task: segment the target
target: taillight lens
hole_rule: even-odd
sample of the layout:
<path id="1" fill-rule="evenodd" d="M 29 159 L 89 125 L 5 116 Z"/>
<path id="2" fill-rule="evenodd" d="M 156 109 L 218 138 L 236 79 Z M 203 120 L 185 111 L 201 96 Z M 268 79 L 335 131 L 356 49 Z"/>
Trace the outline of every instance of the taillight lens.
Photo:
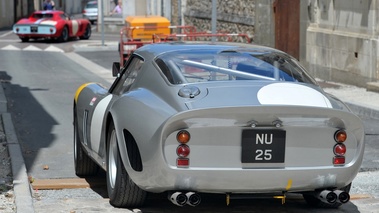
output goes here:
<path id="1" fill-rule="evenodd" d="M 178 146 L 176 151 L 178 156 L 182 158 L 183 158 L 187 157 L 190 153 L 190 149 L 189 146 L 182 144 Z"/>
<path id="2" fill-rule="evenodd" d="M 187 143 L 190 139 L 190 135 L 189 132 L 185 131 L 187 130 L 182 130 L 180 131 L 179 131 L 176 137 L 178 142 L 183 144 Z"/>
<path id="3" fill-rule="evenodd" d="M 345 164 L 345 157 L 343 156 L 335 156 L 333 159 L 333 164 L 336 165 L 341 165 Z"/>
<path id="4" fill-rule="evenodd" d="M 334 154 L 337 156 L 344 156 L 346 152 L 346 146 L 344 144 L 340 143 L 339 143 L 335 145 L 334 148 Z"/>
<path id="5" fill-rule="evenodd" d="M 187 144 L 190 140 L 191 137 L 190 136 L 189 132 L 185 130 L 181 130 L 177 133 L 176 138 L 179 143 L 180 143 L 177 148 L 176 151 L 178 157 L 176 163 L 178 168 L 179 167 L 184 168 L 188 168 L 189 166 L 189 158 L 186 158 L 189 156 L 190 152 L 190 148 Z"/>
<path id="6" fill-rule="evenodd" d="M 344 165 L 345 163 L 345 156 L 347 149 L 344 143 L 347 139 L 347 134 L 345 130 L 339 129 L 341 130 L 337 130 L 334 135 L 334 139 L 337 144 L 334 145 L 333 150 L 334 155 L 333 162 L 334 165 Z"/>
<path id="7" fill-rule="evenodd" d="M 177 167 L 188 167 L 189 165 L 189 159 L 187 158 L 178 158 L 177 161 Z"/>
<path id="8" fill-rule="evenodd" d="M 345 131 L 343 130 L 339 130 L 335 133 L 334 138 L 337 143 L 341 143 L 346 141 L 347 137 L 347 135 Z"/>

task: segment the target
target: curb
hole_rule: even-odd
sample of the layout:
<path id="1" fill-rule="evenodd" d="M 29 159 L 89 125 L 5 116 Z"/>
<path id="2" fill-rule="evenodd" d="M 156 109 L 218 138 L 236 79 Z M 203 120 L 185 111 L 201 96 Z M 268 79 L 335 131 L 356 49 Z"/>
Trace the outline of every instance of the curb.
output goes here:
<path id="1" fill-rule="evenodd" d="M 17 213 L 34 213 L 33 200 L 32 201 L 31 190 L 28 178 L 25 164 L 22 153 L 21 148 L 16 135 L 10 113 L 3 113 L 2 117 L 4 129 L 7 141 L 8 150 L 11 160 L 13 179 L 13 190 L 14 190 Z"/>
<path id="2" fill-rule="evenodd" d="M 34 213 L 34 209 L 31 189 L 28 178 L 25 164 L 20 145 L 18 141 L 11 116 L 11 114 L 7 112 L 7 100 L 5 96 L 3 88 L 0 82 L 0 111 L 5 135 L 8 149 L 8 153 L 11 159 L 11 166 L 13 177 L 13 189 L 15 198 L 16 212 L 19 213 Z"/>

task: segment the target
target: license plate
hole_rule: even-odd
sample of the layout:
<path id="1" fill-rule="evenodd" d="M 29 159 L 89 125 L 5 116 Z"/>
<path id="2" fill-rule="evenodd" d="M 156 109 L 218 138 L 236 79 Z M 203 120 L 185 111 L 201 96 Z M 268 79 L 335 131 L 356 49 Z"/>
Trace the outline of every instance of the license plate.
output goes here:
<path id="1" fill-rule="evenodd" d="M 259 130 L 252 130 L 243 130 L 242 135 L 242 152 L 241 163 L 284 163 L 285 155 L 285 144 L 286 132 L 283 130 L 275 130 L 271 129 Z"/>
<path id="2" fill-rule="evenodd" d="M 34 33 L 38 32 L 38 26 L 31 26 L 31 32 L 33 33 L 34 31 Z"/>

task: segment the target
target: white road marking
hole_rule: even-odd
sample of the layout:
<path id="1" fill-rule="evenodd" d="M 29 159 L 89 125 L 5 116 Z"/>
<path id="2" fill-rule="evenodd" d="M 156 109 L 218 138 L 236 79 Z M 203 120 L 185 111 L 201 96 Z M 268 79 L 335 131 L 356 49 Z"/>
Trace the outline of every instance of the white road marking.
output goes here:
<path id="1" fill-rule="evenodd" d="M 41 49 L 32 45 L 30 45 L 28 46 L 22 50 L 26 51 L 43 51 Z"/>
<path id="2" fill-rule="evenodd" d="M 13 33 L 13 31 L 10 31 L 1 35 L 0 36 L 0 37 L 4 37 Z"/>
<path id="3" fill-rule="evenodd" d="M 75 62 L 80 65 L 87 70 L 92 72 L 110 83 L 110 84 L 114 82 L 115 77 L 112 77 L 112 71 L 110 67 L 110 69 L 106 69 L 103 67 L 89 60 L 74 52 L 65 53 L 65 55 L 71 60 Z M 111 85 L 105 85 L 109 87 Z"/>
<path id="4" fill-rule="evenodd" d="M 52 45 L 49 46 L 49 47 L 45 49 L 45 51 L 52 52 L 65 52 L 63 50 L 56 47 Z"/>
<path id="5" fill-rule="evenodd" d="M 20 50 L 20 48 L 18 48 L 12 45 L 8 45 L 0 49 L 5 50 Z"/>
<path id="6" fill-rule="evenodd" d="M 41 49 L 32 45 L 30 45 L 25 48 L 19 48 L 12 45 L 8 45 L 0 49 L 3 50 L 14 50 L 35 51 L 39 51 L 56 52 L 63 52 L 65 51 L 52 45 L 45 49 Z"/>

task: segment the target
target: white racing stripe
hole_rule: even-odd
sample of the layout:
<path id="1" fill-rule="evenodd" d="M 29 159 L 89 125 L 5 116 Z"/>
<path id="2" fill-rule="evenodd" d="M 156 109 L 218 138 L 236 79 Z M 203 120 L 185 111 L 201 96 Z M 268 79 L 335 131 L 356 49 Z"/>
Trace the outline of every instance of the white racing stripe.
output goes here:
<path id="1" fill-rule="evenodd" d="M 76 35 L 78 31 L 79 27 L 78 21 L 74 20 L 72 20 L 72 31 L 73 35 Z"/>
<path id="2" fill-rule="evenodd" d="M 274 83 L 263 87 L 258 91 L 257 97 L 259 102 L 263 105 L 285 105 L 308 106 L 320 107 L 329 108 L 333 108 L 330 102 L 323 94 L 316 90 L 309 87 L 297 84 L 289 83 Z"/>
<path id="3" fill-rule="evenodd" d="M 112 99 L 112 95 L 108 95 L 108 96 L 104 98 L 97 104 L 92 116 L 91 125 L 90 139 L 93 150 L 97 151 L 99 147 L 100 143 L 100 139 L 102 130 L 103 120 L 107 107 Z"/>

